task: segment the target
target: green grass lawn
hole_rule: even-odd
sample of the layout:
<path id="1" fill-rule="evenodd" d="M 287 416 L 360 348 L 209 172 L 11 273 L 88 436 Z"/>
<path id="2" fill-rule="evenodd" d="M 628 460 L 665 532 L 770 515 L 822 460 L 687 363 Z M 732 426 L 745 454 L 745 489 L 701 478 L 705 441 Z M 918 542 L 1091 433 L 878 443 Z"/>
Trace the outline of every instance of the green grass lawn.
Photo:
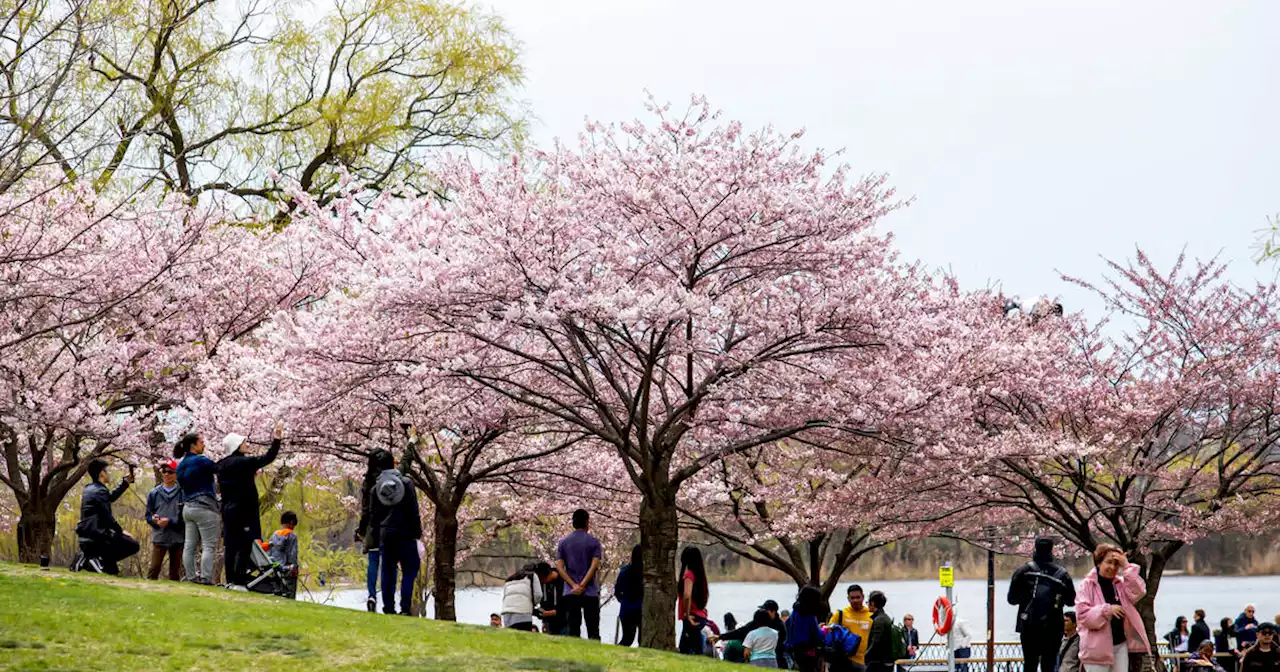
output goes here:
<path id="1" fill-rule="evenodd" d="M 0 563 L 0 669 L 41 670 L 288 670 L 296 672 L 336 669 L 375 670 L 568 670 L 578 672 L 613 670 L 723 670 L 725 664 L 668 653 L 627 649 L 584 641 L 429 620 L 374 614 L 193 585 L 116 578 Z"/>

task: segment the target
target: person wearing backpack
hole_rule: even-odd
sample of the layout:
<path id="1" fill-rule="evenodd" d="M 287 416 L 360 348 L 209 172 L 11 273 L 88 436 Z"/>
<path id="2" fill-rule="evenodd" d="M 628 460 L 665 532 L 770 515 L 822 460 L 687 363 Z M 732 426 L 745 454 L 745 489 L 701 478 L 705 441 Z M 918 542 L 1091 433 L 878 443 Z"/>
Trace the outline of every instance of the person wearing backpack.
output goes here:
<path id="1" fill-rule="evenodd" d="M 374 485 L 370 512 L 372 535 L 376 535 L 381 546 L 381 571 L 383 610 L 384 614 L 395 614 L 396 581 L 398 570 L 402 572 L 400 615 L 411 615 L 413 587 L 420 565 L 418 542 L 422 536 L 421 520 L 415 488 L 408 478 L 392 467 L 381 471 Z"/>
<path id="2" fill-rule="evenodd" d="M 1025 672 L 1054 672 L 1058 649 L 1063 637 L 1063 606 L 1073 604 L 1076 597 L 1075 587 L 1067 570 L 1053 560 L 1053 540 L 1042 537 L 1035 542 L 1035 550 L 1031 561 L 1015 570 L 1011 578 L 1007 602 L 1018 607 L 1016 630 L 1020 635 Z"/>
<path id="3" fill-rule="evenodd" d="M 915 647 L 911 645 L 913 638 L 918 646 L 918 636 L 913 628 L 908 629 L 907 620 L 914 620 L 909 616 L 904 618 L 903 624 L 892 623 L 891 626 L 893 636 L 892 647 L 892 656 L 896 666 L 896 661 L 913 658 Z"/>
<path id="4" fill-rule="evenodd" d="M 906 648 L 902 644 L 901 632 L 895 633 L 895 627 L 891 617 L 886 612 L 887 597 L 880 591 L 873 591 L 867 599 L 874 614 L 865 654 L 866 668 L 867 672 L 892 672 L 896 658 L 895 648 L 899 647 Z"/>

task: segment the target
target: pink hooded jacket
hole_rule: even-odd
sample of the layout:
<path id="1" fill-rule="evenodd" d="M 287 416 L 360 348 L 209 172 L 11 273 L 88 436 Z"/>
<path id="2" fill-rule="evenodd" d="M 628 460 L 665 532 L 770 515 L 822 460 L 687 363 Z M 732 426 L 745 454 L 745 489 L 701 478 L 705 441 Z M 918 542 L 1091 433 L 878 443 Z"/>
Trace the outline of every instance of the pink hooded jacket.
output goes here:
<path id="1" fill-rule="evenodd" d="M 1098 581 L 1096 567 L 1083 580 L 1077 593 L 1075 605 L 1080 634 L 1079 655 L 1082 664 L 1109 665 L 1115 663 L 1110 625 L 1111 619 L 1111 605 L 1107 603 Z M 1125 615 L 1125 630 L 1129 651 L 1135 653 L 1146 652 L 1150 650 L 1142 620 L 1133 603 L 1145 596 L 1145 583 L 1139 575 L 1139 566 L 1130 563 L 1114 580 L 1118 599 Z"/>

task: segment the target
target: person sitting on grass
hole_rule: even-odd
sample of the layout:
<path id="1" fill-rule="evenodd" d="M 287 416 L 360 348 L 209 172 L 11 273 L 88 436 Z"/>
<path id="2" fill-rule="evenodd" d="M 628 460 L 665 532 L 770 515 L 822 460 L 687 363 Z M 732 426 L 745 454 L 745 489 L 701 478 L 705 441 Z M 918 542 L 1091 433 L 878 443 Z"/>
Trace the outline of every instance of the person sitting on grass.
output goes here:
<path id="1" fill-rule="evenodd" d="M 111 503 L 119 499 L 134 480 L 132 469 L 114 490 L 108 491 L 108 463 L 102 459 L 95 459 L 90 462 L 87 470 L 91 480 L 84 490 L 81 503 L 81 518 L 76 528 L 81 554 L 73 561 L 72 570 L 88 569 L 101 573 L 119 575 L 118 562 L 135 554 L 140 550 L 140 544 L 119 525 L 112 512 Z"/>
<path id="2" fill-rule="evenodd" d="M 298 523 L 298 518 L 296 513 L 292 511 L 285 511 L 280 518 L 281 529 L 277 530 L 264 545 L 272 561 L 281 565 L 286 573 L 284 598 L 296 599 L 297 578 L 299 573 L 298 550 L 298 540 L 294 531 Z"/>
<path id="3" fill-rule="evenodd" d="M 490 622 L 489 624 L 491 628 L 502 628 L 502 623 L 501 616 L 495 613 L 491 613 L 490 618 Z"/>
<path id="4" fill-rule="evenodd" d="M 779 640 L 779 633 L 773 627 L 773 616 L 764 609 L 760 609 L 755 612 L 752 623 L 752 629 L 742 641 L 744 655 L 750 665 L 755 667 L 778 668 L 777 657 L 777 651 Z"/>

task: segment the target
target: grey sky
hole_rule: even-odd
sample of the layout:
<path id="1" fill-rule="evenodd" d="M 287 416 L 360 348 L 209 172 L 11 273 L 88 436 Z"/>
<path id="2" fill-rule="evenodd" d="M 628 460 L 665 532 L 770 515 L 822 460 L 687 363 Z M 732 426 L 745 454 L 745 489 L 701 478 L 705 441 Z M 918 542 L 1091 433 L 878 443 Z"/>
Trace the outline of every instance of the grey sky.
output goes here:
<path id="1" fill-rule="evenodd" d="M 1057 271 L 1096 279 L 1104 268 L 1099 256 L 1123 259 L 1139 244 L 1165 266 L 1185 247 L 1191 256 L 1228 258 L 1237 282 L 1271 277 L 1275 268 L 1251 262 L 1256 233 L 1280 207 L 1280 2 L 876 2 L 653 0 L 479 0 L 503 16 L 523 45 L 528 78 L 523 96 L 536 116 L 534 140 L 575 139 L 585 117 L 612 122 L 643 116 L 644 89 L 679 106 L 695 92 L 749 127 L 772 123 L 782 130 L 805 128 L 807 146 L 846 150 L 842 159 L 860 173 L 887 172 L 901 195 L 915 197 L 915 204 L 883 221 L 908 256 L 954 271 L 967 287 L 999 283 L 1012 295 L 1062 295 L 1070 310 L 1098 307 L 1080 291 L 1059 281 Z"/>

